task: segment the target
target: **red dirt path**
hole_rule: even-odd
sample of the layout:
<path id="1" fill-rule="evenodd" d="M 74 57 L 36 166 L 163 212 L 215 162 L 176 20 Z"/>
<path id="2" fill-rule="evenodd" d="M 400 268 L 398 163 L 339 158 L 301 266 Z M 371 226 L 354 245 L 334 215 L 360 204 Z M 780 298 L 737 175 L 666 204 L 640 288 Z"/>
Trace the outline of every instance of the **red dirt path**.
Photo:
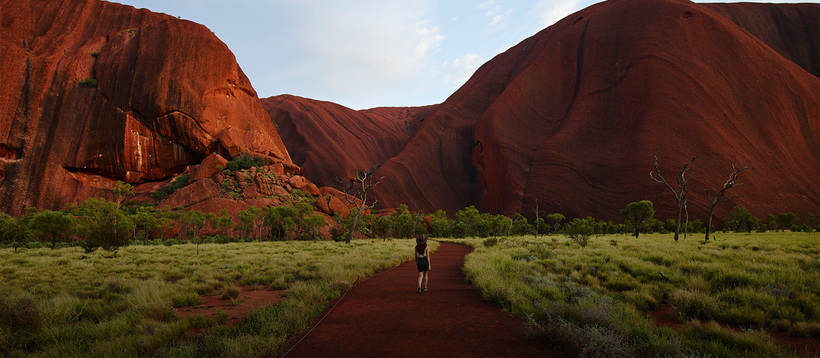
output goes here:
<path id="1" fill-rule="evenodd" d="M 416 357 L 420 356 L 441 357 L 561 357 L 561 354 L 547 347 L 536 338 L 528 336 L 524 321 L 504 312 L 490 302 L 483 301 L 478 291 L 467 283 L 461 269 L 465 257 L 472 249 L 461 245 L 443 243 L 431 257 L 429 292 L 416 293 L 417 271 L 413 262 L 403 264 L 396 268 L 379 274 L 349 291 L 317 326 L 283 355 L 288 358 L 305 357 Z"/>

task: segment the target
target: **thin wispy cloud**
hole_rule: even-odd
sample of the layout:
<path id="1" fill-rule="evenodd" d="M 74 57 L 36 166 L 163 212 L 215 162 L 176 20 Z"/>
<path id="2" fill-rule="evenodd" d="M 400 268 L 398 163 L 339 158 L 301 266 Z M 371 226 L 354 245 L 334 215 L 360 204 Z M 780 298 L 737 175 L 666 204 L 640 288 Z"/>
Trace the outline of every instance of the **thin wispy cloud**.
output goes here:
<path id="1" fill-rule="evenodd" d="M 552 25 L 567 16 L 577 11 L 582 8 L 582 3 L 585 1 L 577 0 L 556 1 L 552 0 L 541 0 L 534 6 L 534 14 L 537 14 L 543 27 L 547 27 Z"/>
<path id="2" fill-rule="evenodd" d="M 479 3 L 469 0 L 360 0 L 338 1 L 316 0 L 251 0 L 235 2 L 220 0 L 115 0 L 201 23 L 213 31 L 234 53 L 238 62 L 260 96 L 265 97 L 286 93 L 334 102 L 357 109 L 384 106 L 426 105 L 441 102 L 460 87 L 484 62 L 567 16 L 600 0 L 538 0 L 534 1 L 488 0 Z M 798 2 L 806 0 L 750 0 L 757 2 Z M 694 0 L 698 2 L 713 2 L 726 0 Z"/>
<path id="3" fill-rule="evenodd" d="M 324 3 L 320 6 L 307 2 L 295 3 L 295 9 L 304 19 L 294 33 L 300 40 L 301 53 L 309 55 L 301 58 L 298 74 L 303 80 L 311 82 L 323 92 L 319 94 L 334 98 L 343 98 L 349 102 L 359 101 L 400 85 L 422 75 L 430 56 L 440 50 L 440 44 L 444 38 L 440 28 L 427 19 L 426 1 L 407 1 L 402 3 L 375 1 L 360 1 L 367 5 L 353 6 L 349 3 Z"/>
<path id="4" fill-rule="evenodd" d="M 445 62 L 442 66 L 445 70 L 445 74 L 443 80 L 444 83 L 450 85 L 459 86 L 463 84 L 470 78 L 477 68 L 483 64 L 485 60 L 476 54 L 467 54 L 452 61 Z"/>

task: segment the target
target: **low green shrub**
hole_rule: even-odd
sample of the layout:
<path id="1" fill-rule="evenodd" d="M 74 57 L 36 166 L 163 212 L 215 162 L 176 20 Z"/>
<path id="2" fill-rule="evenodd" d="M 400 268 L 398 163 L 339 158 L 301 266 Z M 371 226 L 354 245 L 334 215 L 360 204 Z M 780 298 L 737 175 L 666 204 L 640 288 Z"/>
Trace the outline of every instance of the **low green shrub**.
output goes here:
<path id="1" fill-rule="evenodd" d="M 229 286 L 227 286 L 222 289 L 222 292 L 220 298 L 223 299 L 234 299 L 238 297 L 241 293 L 241 288 L 237 286 L 233 285 Z"/>
<path id="2" fill-rule="evenodd" d="M 778 357 L 791 356 L 787 350 L 776 345 L 771 336 L 762 331 L 755 330 L 739 332 L 723 327 L 713 320 L 703 324 L 697 320 L 681 328 L 680 333 L 688 343 L 705 356 L 726 357 Z"/>
<path id="3" fill-rule="evenodd" d="M 0 291 L 0 326 L 5 326 L 17 330 L 25 330 L 34 331 L 39 330 L 43 323 L 43 314 L 40 308 L 39 303 L 36 299 L 28 295 L 23 294 Z"/>
<path id="4" fill-rule="evenodd" d="M 261 167 L 267 165 L 262 158 L 252 155 L 246 152 L 244 152 L 239 155 L 230 159 L 227 164 L 227 168 L 231 171 L 237 171 L 251 168 L 252 167 Z"/>
<path id="5" fill-rule="evenodd" d="M 709 294 L 697 291 L 683 290 L 676 290 L 670 294 L 670 303 L 677 318 L 682 321 L 686 321 L 694 319 L 709 320 L 714 318 L 720 307 L 719 302 Z"/>
<path id="6" fill-rule="evenodd" d="M 98 86 L 98 82 L 96 79 L 92 78 L 85 78 L 79 82 L 80 85 L 84 87 L 93 88 L 97 88 Z"/>
<path id="7" fill-rule="evenodd" d="M 492 247 L 498 244 L 500 240 L 496 237 L 490 237 L 492 238 L 488 238 L 483 241 L 483 245 L 486 247 Z"/>

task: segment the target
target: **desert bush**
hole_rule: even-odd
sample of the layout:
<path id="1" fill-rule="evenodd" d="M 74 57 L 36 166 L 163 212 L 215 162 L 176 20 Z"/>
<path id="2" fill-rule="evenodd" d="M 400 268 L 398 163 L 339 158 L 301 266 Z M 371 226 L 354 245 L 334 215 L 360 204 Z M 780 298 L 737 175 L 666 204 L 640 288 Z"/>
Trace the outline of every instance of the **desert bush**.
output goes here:
<path id="1" fill-rule="evenodd" d="M 633 290 L 640 287 L 640 281 L 629 275 L 621 274 L 613 275 L 608 277 L 604 285 L 609 291 L 615 292 L 628 291 Z"/>
<path id="2" fill-rule="evenodd" d="M 670 304 L 674 311 L 677 318 L 682 321 L 694 319 L 703 319 L 708 320 L 714 318 L 720 307 L 718 301 L 713 297 L 708 294 L 697 291 L 681 290 L 673 291 L 670 296 L 671 300 Z"/>
<path id="3" fill-rule="evenodd" d="M 798 337 L 820 338 L 820 323 L 814 322 L 797 322 L 792 324 L 789 330 L 789 332 Z"/>
<path id="4" fill-rule="evenodd" d="M 488 238 L 484 240 L 483 241 L 483 245 L 486 247 L 490 247 L 494 246 L 499 243 L 499 238 L 495 237 L 491 238 Z"/>
<path id="5" fill-rule="evenodd" d="M 94 88 L 98 87 L 98 82 L 96 79 L 92 78 L 86 78 L 82 80 L 79 83 L 81 86 L 90 88 Z"/>
<path id="6" fill-rule="evenodd" d="M 564 234 L 582 247 L 586 247 L 590 238 L 595 232 L 595 223 L 593 218 L 581 219 L 577 218 L 564 225 Z"/>
<path id="7" fill-rule="evenodd" d="M 237 171 L 251 168 L 252 167 L 261 167 L 266 164 L 262 158 L 252 155 L 246 152 L 244 152 L 239 155 L 230 159 L 227 164 L 227 168 L 231 171 Z"/>
<path id="8" fill-rule="evenodd" d="M 222 292 L 220 298 L 223 299 L 233 299 L 238 298 L 241 292 L 241 288 L 235 285 L 229 285 L 231 286 L 227 286 L 223 287 Z"/>
<path id="9" fill-rule="evenodd" d="M 725 270 L 721 270 L 715 273 L 715 275 L 711 278 L 710 282 L 714 291 L 721 291 L 740 287 L 744 287 L 754 283 L 755 279 L 746 274 L 733 269 L 729 269 Z M 753 251 L 756 251 L 753 247 Z"/>
<path id="10" fill-rule="evenodd" d="M 626 291 L 619 294 L 621 298 L 622 297 L 624 301 L 630 303 L 637 309 L 644 312 L 655 310 L 660 306 L 656 298 L 652 295 L 646 292 L 640 291 Z"/>
<path id="11" fill-rule="evenodd" d="M 188 185 L 188 183 L 190 176 L 189 174 L 184 174 L 179 176 L 152 194 L 153 199 L 158 200 L 162 200 L 167 198 L 173 193 L 177 190 Z"/>
<path id="12" fill-rule="evenodd" d="M 43 315 L 38 302 L 35 298 L 29 295 L 25 294 L 0 291 L 0 326 L 5 326 L 12 329 L 21 330 L 35 331 L 40 329 L 43 323 Z"/>
<path id="13" fill-rule="evenodd" d="M 680 333 L 689 343 L 703 355 L 722 357 L 775 357 L 790 356 L 787 352 L 776 345 L 770 335 L 760 331 L 752 331 L 736 332 L 722 326 L 713 320 L 703 325 L 699 320 L 683 326 Z"/>

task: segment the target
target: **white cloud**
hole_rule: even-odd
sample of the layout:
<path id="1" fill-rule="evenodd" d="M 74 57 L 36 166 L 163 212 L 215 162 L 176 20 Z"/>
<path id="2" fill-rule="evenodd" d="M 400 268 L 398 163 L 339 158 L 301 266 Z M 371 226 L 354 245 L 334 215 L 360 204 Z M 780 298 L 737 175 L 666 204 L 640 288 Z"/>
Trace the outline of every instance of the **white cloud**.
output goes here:
<path id="1" fill-rule="evenodd" d="M 428 27 L 422 25 L 417 25 L 416 32 L 419 38 L 416 47 L 417 55 L 421 57 L 425 57 L 429 54 L 437 52 L 440 48 L 440 45 L 444 37 L 441 33 L 440 26 Z"/>
<path id="2" fill-rule="evenodd" d="M 351 2 L 339 2 L 293 1 L 292 6 L 301 20 L 297 27 L 284 36 L 294 36 L 301 56 L 297 67 L 287 69 L 291 77 L 300 78 L 314 87 L 321 88 L 321 92 L 316 92 L 317 99 L 334 98 L 344 104 L 369 102 L 413 79 L 424 76 L 425 71 L 429 71 L 429 58 L 440 50 L 444 37 L 440 27 L 428 18 L 426 1 L 422 0 L 395 2 L 363 0 Z"/>
<path id="3" fill-rule="evenodd" d="M 446 62 L 441 66 L 445 69 L 444 82 L 447 84 L 455 86 L 460 86 L 464 84 L 485 61 L 476 54 L 471 53 L 458 58 L 450 62 Z"/>
<path id="4" fill-rule="evenodd" d="M 541 24 L 544 28 L 554 24 L 558 21 L 582 8 L 582 0 L 569 0 L 557 2 L 553 0 L 540 0 L 535 6 L 535 12 L 539 15 Z"/>
<path id="5" fill-rule="evenodd" d="M 497 4 L 495 0 L 491 0 L 483 3 L 479 5 L 479 9 L 485 10 L 484 15 L 490 19 L 487 25 L 489 27 L 496 26 L 503 23 L 506 18 L 512 13 L 514 9 L 512 8 L 505 9 L 503 6 Z"/>

